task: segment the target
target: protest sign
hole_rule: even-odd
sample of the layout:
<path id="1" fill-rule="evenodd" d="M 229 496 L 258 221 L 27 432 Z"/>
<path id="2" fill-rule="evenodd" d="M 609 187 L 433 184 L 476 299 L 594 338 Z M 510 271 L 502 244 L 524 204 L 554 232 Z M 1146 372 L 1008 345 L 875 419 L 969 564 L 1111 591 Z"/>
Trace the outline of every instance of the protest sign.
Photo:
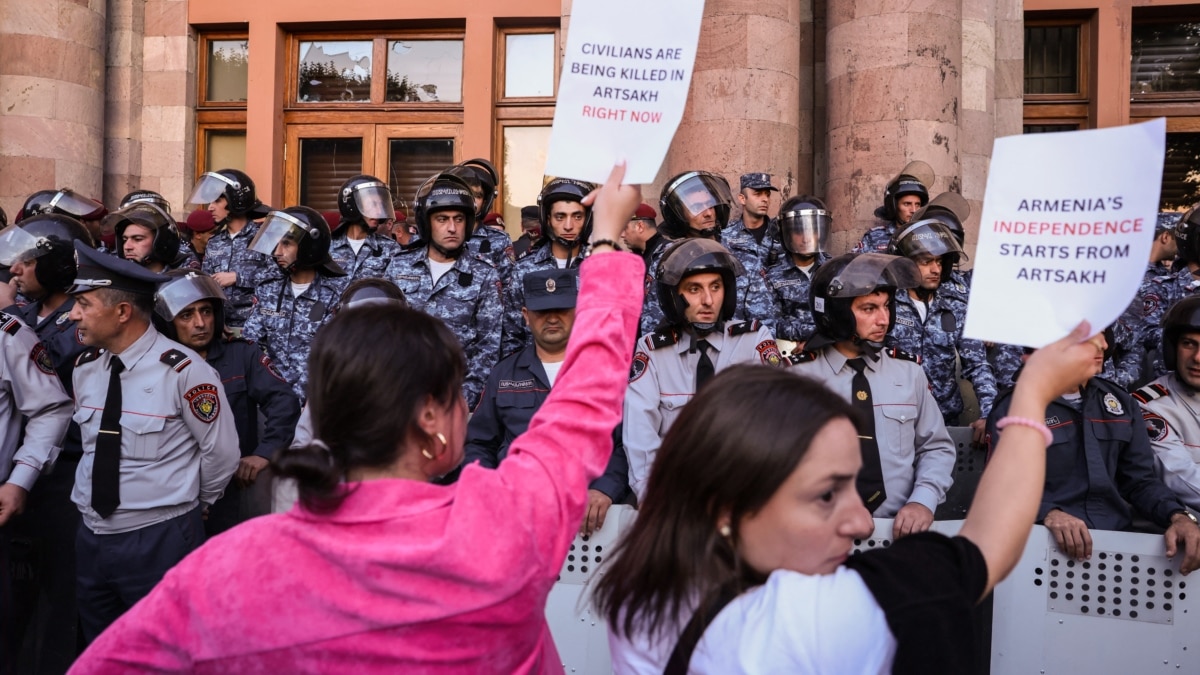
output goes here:
<path id="1" fill-rule="evenodd" d="M 603 183 L 617 160 L 627 161 L 626 183 L 653 183 L 683 114 L 690 84 L 704 4 L 701 0 L 574 0 L 545 174 Z"/>
<path id="2" fill-rule="evenodd" d="M 1165 119 L 1107 129 L 1004 137 L 995 142 L 982 213 L 971 292 L 964 331 L 966 337 L 993 342 L 1039 347 L 1065 336 L 1081 319 L 1087 319 L 1096 333 L 1113 323 L 1134 299 L 1149 257 L 1158 206 L 1165 149 Z"/>

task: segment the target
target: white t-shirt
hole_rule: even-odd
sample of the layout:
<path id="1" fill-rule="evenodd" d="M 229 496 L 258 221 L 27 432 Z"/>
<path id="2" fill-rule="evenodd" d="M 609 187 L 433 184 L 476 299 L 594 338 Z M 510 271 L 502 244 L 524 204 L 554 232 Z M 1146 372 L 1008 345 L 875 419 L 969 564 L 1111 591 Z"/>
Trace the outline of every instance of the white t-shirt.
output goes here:
<path id="1" fill-rule="evenodd" d="M 454 260 L 444 263 L 435 261 L 428 258 L 433 284 L 437 285 L 438 280 L 453 268 L 454 264 Z"/>
<path id="2" fill-rule="evenodd" d="M 913 303 L 920 318 L 923 323 L 927 319 L 928 311 L 928 306 L 926 303 L 919 300 L 914 300 Z"/>
<path id="3" fill-rule="evenodd" d="M 554 257 L 555 264 L 558 269 L 566 269 L 570 261 L 570 258 L 560 258 Z"/>
<path id="4" fill-rule="evenodd" d="M 548 363 L 542 360 L 542 364 L 547 376 L 550 386 L 553 387 L 559 372 L 563 364 L 563 361 L 553 362 Z"/>
<path id="5" fill-rule="evenodd" d="M 292 292 L 294 297 L 299 297 L 311 286 L 311 282 L 303 284 L 291 283 Z"/>
<path id="6" fill-rule="evenodd" d="M 352 239 L 347 236 L 347 241 L 350 246 L 353 250 L 356 256 L 358 255 L 361 249 L 364 245 L 367 239 Z"/>
<path id="7" fill-rule="evenodd" d="M 824 673 L 889 674 L 898 647 L 885 615 L 858 572 L 841 566 L 833 575 L 812 576 L 782 569 L 772 573 L 765 584 L 742 594 L 725 607 L 709 625 L 691 658 L 689 673 L 747 673 Z M 629 642 L 610 628 L 609 640 L 614 674 L 662 674 L 675 645 L 681 626 L 668 637 L 639 635 Z"/>

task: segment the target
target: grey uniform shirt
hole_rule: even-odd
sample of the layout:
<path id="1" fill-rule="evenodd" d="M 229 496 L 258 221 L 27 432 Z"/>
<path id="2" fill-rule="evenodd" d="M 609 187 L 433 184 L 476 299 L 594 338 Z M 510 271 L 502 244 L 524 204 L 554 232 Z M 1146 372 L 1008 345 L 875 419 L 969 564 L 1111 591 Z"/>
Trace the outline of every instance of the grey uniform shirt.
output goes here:
<path id="1" fill-rule="evenodd" d="M 119 507 L 108 519 L 101 518 L 91 507 L 91 489 L 96 443 L 108 389 L 111 354 L 104 350 L 90 350 L 79 356 L 73 376 L 76 399 L 74 419 L 80 426 L 84 453 L 78 467 L 72 499 L 81 511 L 84 524 L 98 535 L 131 531 L 186 514 L 201 503 L 213 504 L 220 496 L 240 462 L 239 442 L 234 420 L 218 373 L 193 351 L 161 335 L 152 327 L 119 355 L 126 369 L 120 376 L 122 396 Z"/>
<path id="2" fill-rule="evenodd" d="M 55 372 L 49 354 L 33 330 L 12 315 L 0 312 L 0 483 L 11 483 L 27 490 L 31 489 L 45 467 L 56 460 L 71 417 L 71 401 Z M 28 420 L 25 426 L 23 440 L 21 434 L 24 419 Z"/>
<path id="3" fill-rule="evenodd" d="M 922 367 L 915 362 L 894 358 L 884 350 L 876 361 L 866 357 L 865 371 L 874 403 L 875 424 L 887 497 L 874 513 L 875 518 L 892 518 L 906 503 L 915 502 L 927 507 L 932 513 L 943 500 L 951 484 L 956 452 Z M 831 345 L 821 350 L 809 361 L 792 364 L 792 372 L 816 379 L 847 400 L 851 401 L 851 385 L 855 372 L 847 363 L 848 358 Z"/>
<path id="4" fill-rule="evenodd" d="M 1142 405 L 1143 416 L 1155 457 L 1155 470 L 1160 479 L 1191 509 L 1200 511 L 1200 395 L 1183 385 L 1173 372 L 1157 379 L 1132 394 Z"/>
<path id="5" fill-rule="evenodd" d="M 644 495 L 649 472 L 662 439 L 695 392 L 696 371 L 700 353 L 692 348 L 695 337 L 674 329 L 647 334 L 638 340 L 629 385 L 625 398 L 622 436 L 629 462 L 629 484 L 640 501 Z M 732 365 L 762 363 L 782 367 L 783 362 L 770 330 L 756 322 L 730 321 L 723 331 L 712 333 L 705 337 L 712 346 L 708 353 L 716 373 Z"/>

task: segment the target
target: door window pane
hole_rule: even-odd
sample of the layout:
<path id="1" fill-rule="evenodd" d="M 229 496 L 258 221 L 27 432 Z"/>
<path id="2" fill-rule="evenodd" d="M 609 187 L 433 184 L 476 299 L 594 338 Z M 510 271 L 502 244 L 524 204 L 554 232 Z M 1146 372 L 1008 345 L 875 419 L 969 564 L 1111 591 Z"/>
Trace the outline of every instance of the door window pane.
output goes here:
<path id="1" fill-rule="evenodd" d="M 386 101 L 392 102 L 462 102 L 463 44 L 461 40 L 422 40 L 408 41 L 394 40 L 388 42 Z"/>
<path id="2" fill-rule="evenodd" d="M 389 139 L 389 173 L 387 180 L 399 211 L 402 206 L 409 217 L 412 218 L 413 199 L 418 188 L 430 177 L 454 164 L 454 141 L 450 139 Z"/>
<path id="3" fill-rule="evenodd" d="M 1132 28 L 1131 79 L 1131 94 L 1167 92 L 1200 91 L 1200 23 L 1135 23 Z"/>
<path id="4" fill-rule="evenodd" d="M 502 213 L 509 235 L 520 236 L 520 208 L 535 204 L 542 187 L 551 131 L 551 126 L 510 126 L 503 129 L 503 167 L 504 201 Z"/>
<path id="5" fill-rule="evenodd" d="M 227 168 L 231 168 L 245 171 L 246 157 L 246 132 L 242 130 L 210 130 L 205 133 L 206 144 L 205 165 L 205 171 L 214 171 Z"/>
<path id="6" fill-rule="evenodd" d="M 363 173 L 363 142 L 361 138 L 343 138 L 323 139 L 307 138 L 300 141 L 300 203 L 320 211 L 338 211 L 337 194 L 343 183 L 352 176 Z"/>
<path id="7" fill-rule="evenodd" d="M 1069 131 L 1078 130 L 1079 124 L 1025 124 L 1023 127 L 1023 133 L 1027 134 Z"/>
<path id="8" fill-rule="evenodd" d="M 505 50 L 505 97 L 548 97 L 554 95 L 555 41 L 553 32 L 542 34 L 510 34 L 506 36 Z"/>
<path id="9" fill-rule="evenodd" d="M 1160 210 L 1184 210 L 1200 202 L 1200 133 L 1168 133 L 1160 201 Z"/>
<path id="10" fill-rule="evenodd" d="M 206 100 L 212 102 L 245 102 L 247 98 L 248 64 L 248 40 L 213 40 L 209 42 L 207 77 Z"/>
<path id="11" fill-rule="evenodd" d="M 299 48 L 299 73 L 298 102 L 370 102 L 371 88 L 372 40 L 359 41 L 302 41 Z"/>
<path id="12" fill-rule="evenodd" d="M 1025 94 L 1073 94 L 1079 92 L 1078 72 L 1079 68 L 1079 43 L 1080 27 L 1076 25 L 1059 26 L 1026 26 L 1024 52 Z"/>

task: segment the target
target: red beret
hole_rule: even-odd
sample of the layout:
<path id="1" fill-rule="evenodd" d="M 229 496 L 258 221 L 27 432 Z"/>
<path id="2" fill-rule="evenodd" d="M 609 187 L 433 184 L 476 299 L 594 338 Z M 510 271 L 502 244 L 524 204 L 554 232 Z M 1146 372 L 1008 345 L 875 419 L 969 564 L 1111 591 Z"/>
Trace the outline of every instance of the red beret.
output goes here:
<path id="1" fill-rule="evenodd" d="M 637 208 L 634 215 L 634 219 L 644 219 L 653 221 L 656 220 L 657 214 L 654 208 L 642 202 Z"/>
<path id="2" fill-rule="evenodd" d="M 199 233 L 209 232 L 215 228 L 215 222 L 212 213 L 206 209 L 198 209 L 188 214 L 184 227 L 192 232 Z"/>
<path id="3" fill-rule="evenodd" d="M 499 213 L 492 212 L 486 215 L 483 220 L 484 225 L 498 225 L 502 227 L 505 225 Z"/>

